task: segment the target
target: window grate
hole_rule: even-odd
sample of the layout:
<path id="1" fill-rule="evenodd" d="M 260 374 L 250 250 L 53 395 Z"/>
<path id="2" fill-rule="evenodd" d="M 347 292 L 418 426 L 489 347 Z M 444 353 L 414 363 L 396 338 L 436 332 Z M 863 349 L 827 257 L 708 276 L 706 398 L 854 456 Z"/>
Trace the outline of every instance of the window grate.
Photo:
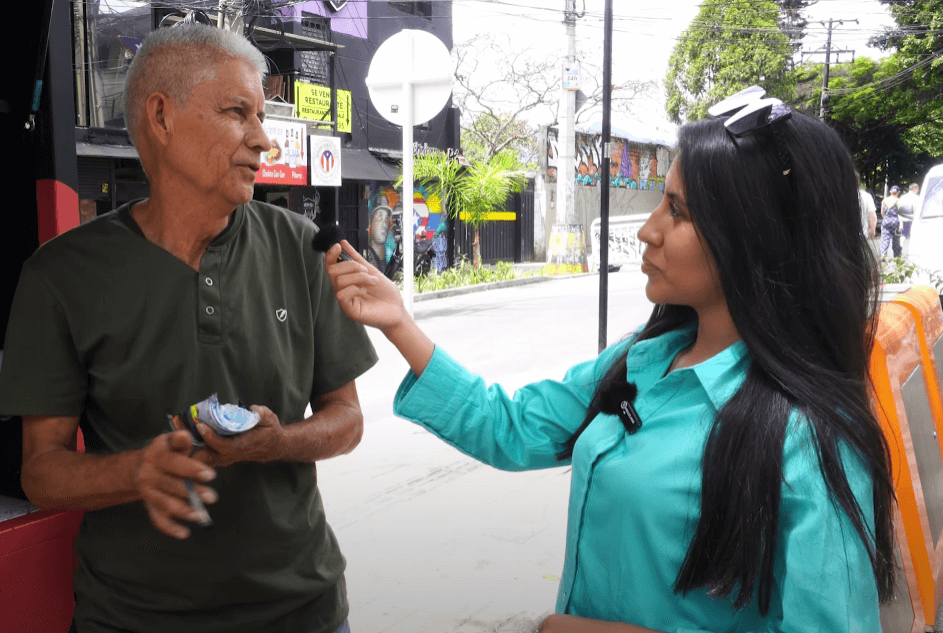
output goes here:
<path id="1" fill-rule="evenodd" d="M 326 51 L 299 51 L 298 55 L 300 59 L 299 78 L 305 81 L 321 85 L 328 85 L 330 77 L 330 53 Z M 300 34 L 306 36 L 325 41 L 332 41 L 330 19 L 304 12 L 300 24 Z"/>
<path id="2" fill-rule="evenodd" d="M 432 1 L 394 2 L 392 1 L 388 4 L 393 8 L 401 12 L 422 17 L 430 18 L 432 15 Z"/>

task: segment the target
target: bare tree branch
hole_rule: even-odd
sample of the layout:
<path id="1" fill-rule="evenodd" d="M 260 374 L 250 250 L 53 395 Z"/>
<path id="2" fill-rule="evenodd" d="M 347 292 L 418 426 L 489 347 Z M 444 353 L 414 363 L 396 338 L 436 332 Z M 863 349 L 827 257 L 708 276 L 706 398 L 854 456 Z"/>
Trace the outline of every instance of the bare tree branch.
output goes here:
<path id="1" fill-rule="evenodd" d="M 557 124 L 560 94 L 561 56 L 532 48 L 516 49 L 509 37 L 480 34 L 454 46 L 453 55 L 456 65 L 453 101 L 461 110 L 461 128 L 467 139 L 482 146 L 486 158 L 510 148 L 517 149 L 520 154 L 529 154 L 536 131 L 533 121 L 541 118 L 552 124 Z M 656 88 L 656 82 L 627 79 L 613 85 L 612 104 L 614 111 L 630 112 L 634 102 L 652 96 Z M 602 101 L 602 71 L 585 53 L 578 53 L 582 68 L 583 91 L 587 97 L 587 101 L 577 120 L 591 113 Z"/>

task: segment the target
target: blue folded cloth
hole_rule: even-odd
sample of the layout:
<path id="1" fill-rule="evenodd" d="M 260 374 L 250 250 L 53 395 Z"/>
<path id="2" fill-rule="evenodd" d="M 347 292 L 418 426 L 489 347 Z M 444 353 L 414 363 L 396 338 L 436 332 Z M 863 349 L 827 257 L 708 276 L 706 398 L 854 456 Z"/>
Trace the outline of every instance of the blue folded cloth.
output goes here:
<path id="1" fill-rule="evenodd" d="M 195 419 L 208 425 L 217 433 L 221 435 L 234 435 L 248 430 L 257 425 L 260 419 L 260 415 L 238 404 L 220 404 L 216 392 L 206 399 L 191 406 L 191 414 Z"/>

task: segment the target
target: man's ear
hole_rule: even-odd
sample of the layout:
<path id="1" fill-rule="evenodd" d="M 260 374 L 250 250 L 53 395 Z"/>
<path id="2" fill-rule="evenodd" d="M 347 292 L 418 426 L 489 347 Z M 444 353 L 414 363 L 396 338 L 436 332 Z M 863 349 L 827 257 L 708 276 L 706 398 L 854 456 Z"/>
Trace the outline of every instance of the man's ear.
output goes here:
<path id="1" fill-rule="evenodd" d="M 166 95 L 158 91 L 149 95 L 145 102 L 144 112 L 145 126 L 152 137 L 161 145 L 167 145 L 172 137 L 174 129 L 174 116 L 176 112 L 176 104 Z"/>

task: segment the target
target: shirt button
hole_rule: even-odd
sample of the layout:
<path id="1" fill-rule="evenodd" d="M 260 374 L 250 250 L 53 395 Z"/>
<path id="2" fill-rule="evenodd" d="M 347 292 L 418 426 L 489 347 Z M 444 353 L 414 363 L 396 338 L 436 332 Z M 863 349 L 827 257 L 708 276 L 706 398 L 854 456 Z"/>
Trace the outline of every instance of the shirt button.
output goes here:
<path id="1" fill-rule="evenodd" d="M 213 307 L 214 306 L 207 306 L 205 312 L 209 315 L 213 315 L 215 311 Z"/>
<path id="2" fill-rule="evenodd" d="M 205 278 L 205 280 L 206 286 L 212 286 L 213 284 L 213 280 L 209 277 Z"/>

